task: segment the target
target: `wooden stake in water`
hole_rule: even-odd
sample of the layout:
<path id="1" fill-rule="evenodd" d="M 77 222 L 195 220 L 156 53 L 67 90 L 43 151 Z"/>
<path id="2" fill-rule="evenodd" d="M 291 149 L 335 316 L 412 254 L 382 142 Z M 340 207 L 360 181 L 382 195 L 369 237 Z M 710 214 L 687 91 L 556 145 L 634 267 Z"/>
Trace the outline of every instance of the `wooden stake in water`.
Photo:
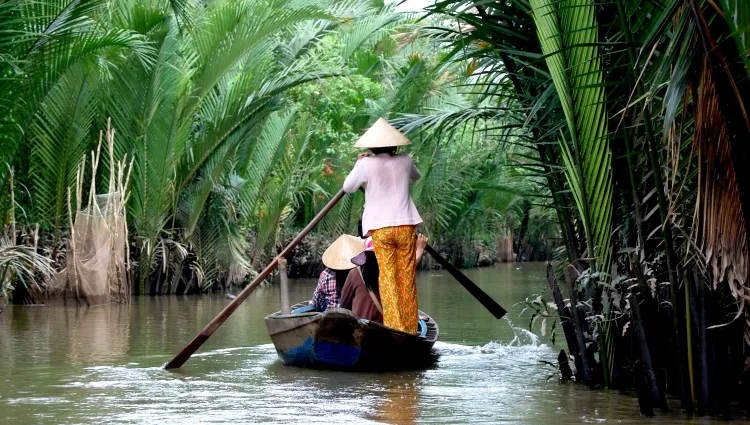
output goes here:
<path id="1" fill-rule="evenodd" d="M 269 276 L 278 264 L 278 258 L 276 258 L 230 303 L 189 343 L 169 362 L 165 365 L 165 369 L 173 369 L 181 367 L 192 355 L 218 328 L 261 283 L 265 278 Z M 298 235 L 279 255 L 280 258 L 286 258 L 292 251 L 304 238 L 325 216 L 346 193 L 342 190 L 337 193 L 329 202 Z"/>
<path id="2" fill-rule="evenodd" d="M 281 302 L 281 310 L 282 314 L 286 315 L 290 314 L 289 286 L 287 271 L 287 262 L 286 258 L 279 258 L 278 263 L 280 278 Z"/>

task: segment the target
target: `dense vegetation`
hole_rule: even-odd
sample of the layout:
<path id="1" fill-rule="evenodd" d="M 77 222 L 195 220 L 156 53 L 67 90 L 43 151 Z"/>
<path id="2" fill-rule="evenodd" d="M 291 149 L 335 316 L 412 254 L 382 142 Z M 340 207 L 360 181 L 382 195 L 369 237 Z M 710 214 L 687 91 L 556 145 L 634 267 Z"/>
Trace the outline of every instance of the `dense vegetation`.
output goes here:
<path id="1" fill-rule="evenodd" d="M 0 196 L 8 249 L 27 249 L 24 264 L 42 267 L 49 258 L 58 271 L 65 266 L 71 224 L 78 209 L 76 199 L 109 191 L 111 165 L 104 145 L 96 175 L 92 175 L 90 152 L 97 150 L 99 134 L 110 119 L 115 130 L 113 160 L 132 164 L 128 186 L 127 217 L 131 278 L 134 294 L 196 292 L 243 283 L 339 189 L 357 154 L 351 144 L 378 117 L 392 118 L 443 108 L 467 108 L 477 103 L 478 94 L 460 89 L 467 77 L 466 66 L 446 61 L 449 49 L 421 36 L 428 26 L 377 2 L 262 0 L 182 1 L 105 0 L 55 1 L 6 0 L 0 3 L 0 182 L 5 189 Z M 474 266 L 479 245 L 494 249 L 497 238 L 514 233 L 544 256 L 556 245 L 557 226 L 551 212 L 529 202 L 540 185 L 498 152 L 524 153 L 501 137 L 503 130 L 487 128 L 485 134 L 464 129 L 437 138 L 414 130 L 409 151 L 425 177 L 415 186 L 414 197 L 426 220 L 425 230 L 436 245 L 446 247 L 455 261 Z M 318 229 L 317 237 L 328 241 L 343 232 L 355 233 L 364 197 L 359 194 L 346 198 Z M 17 300 L 27 299 L 33 266 L 4 271 L 3 293 L 15 283 Z"/>
<path id="2" fill-rule="evenodd" d="M 528 302 L 545 333 L 564 334 L 579 379 L 588 385 L 638 389 L 643 414 L 667 408 L 666 391 L 679 395 L 682 409 L 728 413 L 731 398 L 750 396 L 737 388 L 750 342 L 750 303 L 747 220 L 750 203 L 750 180 L 739 170 L 748 160 L 750 78 L 750 3 L 743 0 L 559 0 L 439 1 L 426 18 L 403 16 L 377 1 L 359 2 L 272 0 L 109 0 L 51 1 L 0 0 L 0 152 L 4 238 L 0 244 L 2 292 L 11 284 L 27 289 L 39 284 L 37 277 L 63 267 L 69 230 L 69 190 L 93 179 L 100 194 L 109 188 L 111 165 L 105 154 L 97 176 L 77 172 L 110 116 L 116 132 L 113 158 L 133 162 L 127 210 L 132 277 L 135 294 L 202 291 L 243 282 L 297 229 L 303 226 L 340 186 L 356 155 L 351 143 L 378 117 L 389 118 L 415 141 L 408 149 L 423 175 L 412 194 L 425 219 L 425 232 L 456 261 L 474 266 L 479 244 L 494 246 L 501 237 L 515 235 L 515 252 L 548 252 L 560 245 L 548 274 L 553 303 L 542 297 Z M 363 200 L 358 194 L 346 197 L 319 227 L 316 238 L 355 232 Z"/>
<path id="3" fill-rule="evenodd" d="M 434 28 L 434 36 L 455 47 L 449 60 L 471 64 L 475 77 L 467 82 L 475 92 L 481 91 L 487 100 L 472 107 L 404 119 L 400 122 L 444 132 L 473 123 L 503 122 L 516 125 L 516 142 L 535 154 L 523 156 L 524 165 L 543 178 L 558 216 L 565 248 L 565 259 L 554 263 L 548 274 L 553 303 L 541 298 L 527 301 L 536 322 L 547 329 L 558 318 L 580 379 L 587 385 L 637 389 L 643 414 L 652 414 L 652 408 L 667 409 L 666 390 L 680 397 L 682 410 L 730 414 L 730 399 L 737 398 L 750 407 L 749 376 L 743 376 L 750 339 L 747 218 L 750 211 L 750 181 L 741 170 L 748 160 L 750 72 L 750 3 L 742 0 L 611 0 L 508 0 L 480 2 L 449 0 L 435 4 L 433 13 L 451 23 Z"/>

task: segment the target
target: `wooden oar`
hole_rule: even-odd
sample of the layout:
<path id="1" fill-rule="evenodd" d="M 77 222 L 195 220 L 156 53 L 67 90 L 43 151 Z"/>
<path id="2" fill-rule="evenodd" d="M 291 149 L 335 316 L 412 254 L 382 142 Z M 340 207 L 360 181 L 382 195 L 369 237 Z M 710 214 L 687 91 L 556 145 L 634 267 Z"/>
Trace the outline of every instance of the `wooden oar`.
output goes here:
<path id="1" fill-rule="evenodd" d="M 502 318 L 507 313 L 505 309 L 501 306 L 447 260 L 434 250 L 431 246 L 427 245 L 424 249 L 465 288 L 492 314 L 498 319 Z"/>
<path id="2" fill-rule="evenodd" d="M 277 257 L 230 303 L 191 341 L 169 362 L 166 364 L 165 369 L 173 369 L 180 368 L 195 352 L 237 308 L 260 284 L 263 280 L 271 274 L 278 264 Z M 279 255 L 279 257 L 287 257 L 292 251 L 304 238 L 325 216 L 346 193 L 342 190 L 335 195 L 329 202 L 297 236 Z"/>

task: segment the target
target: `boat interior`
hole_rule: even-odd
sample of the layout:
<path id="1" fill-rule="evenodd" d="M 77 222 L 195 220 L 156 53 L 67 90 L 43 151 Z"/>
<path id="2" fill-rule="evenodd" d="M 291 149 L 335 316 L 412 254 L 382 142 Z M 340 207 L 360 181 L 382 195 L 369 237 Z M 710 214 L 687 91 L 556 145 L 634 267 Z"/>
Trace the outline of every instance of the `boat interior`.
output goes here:
<path id="1" fill-rule="evenodd" d="M 417 334 L 418 337 L 430 340 L 436 339 L 438 334 L 438 327 L 434 320 L 431 317 L 420 310 L 419 313 L 419 328 Z M 315 307 L 310 304 L 310 301 L 304 301 L 291 306 L 291 315 L 283 315 L 280 311 L 271 315 L 271 317 L 281 317 L 298 316 L 303 315 L 308 316 L 312 314 L 323 314 L 323 312 L 316 311 Z M 363 323 L 369 323 L 374 326 L 385 327 L 382 323 L 370 322 L 366 319 L 358 319 Z M 394 332 L 399 332 L 392 329 L 388 329 Z"/>

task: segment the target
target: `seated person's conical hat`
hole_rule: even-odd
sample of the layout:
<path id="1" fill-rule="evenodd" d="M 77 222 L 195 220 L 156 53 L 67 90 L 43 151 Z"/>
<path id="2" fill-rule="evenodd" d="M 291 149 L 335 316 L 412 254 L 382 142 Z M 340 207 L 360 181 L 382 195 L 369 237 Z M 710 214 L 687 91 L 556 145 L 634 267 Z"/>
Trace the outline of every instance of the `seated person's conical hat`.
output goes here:
<path id="1" fill-rule="evenodd" d="M 357 266 L 351 260 L 365 249 L 365 240 L 351 235 L 343 234 L 325 250 L 322 257 L 322 261 L 325 267 L 334 270 L 349 270 Z"/>
<path id="2" fill-rule="evenodd" d="M 379 118 L 360 138 L 355 144 L 355 147 L 360 148 L 379 148 L 401 146 L 411 144 L 408 138 L 382 118 Z"/>

